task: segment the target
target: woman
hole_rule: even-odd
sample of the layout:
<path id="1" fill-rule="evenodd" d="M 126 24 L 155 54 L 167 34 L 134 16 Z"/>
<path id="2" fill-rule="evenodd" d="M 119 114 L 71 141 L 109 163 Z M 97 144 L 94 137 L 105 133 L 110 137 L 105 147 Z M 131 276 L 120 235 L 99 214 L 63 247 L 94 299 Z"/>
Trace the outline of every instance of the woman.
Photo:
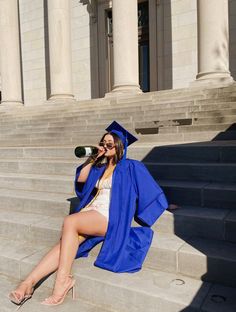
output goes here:
<path id="1" fill-rule="evenodd" d="M 115 272 L 135 272 L 140 270 L 152 241 L 153 233 L 150 227 L 164 211 L 168 206 L 165 196 L 162 190 L 155 181 L 141 162 L 126 158 L 127 146 L 138 140 L 115 121 L 106 129 L 108 132 L 104 134 L 98 147 L 99 153 L 95 159 L 90 157 L 85 163 L 77 168 L 75 180 L 76 195 L 80 198 L 80 203 L 75 209 L 73 213 L 65 218 L 60 242 L 48 252 L 35 268 L 19 286 L 16 290 L 10 293 L 10 300 L 17 304 L 22 304 L 32 296 L 34 286 L 44 277 L 57 270 L 55 283 L 52 295 L 41 303 L 48 305 L 57 305 L 62 303 L 68 291 L 74 287 L 75 281 L 70 273 L 74 259 L 80 257 L 86 257 L 91 249 L 103 240 L 102 246 L 94 265 Z M 139 227 L 130 227 L 133 217 L 141 226 Z"/>

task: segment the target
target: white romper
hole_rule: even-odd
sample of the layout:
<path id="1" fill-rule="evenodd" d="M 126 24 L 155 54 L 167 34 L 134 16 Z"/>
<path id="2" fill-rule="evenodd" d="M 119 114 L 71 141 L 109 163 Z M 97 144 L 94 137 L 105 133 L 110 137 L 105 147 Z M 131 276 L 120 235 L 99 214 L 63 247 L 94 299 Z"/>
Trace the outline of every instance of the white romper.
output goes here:
<path id="1" fill-rule="evenodd" d="M 109 177 L 101 181 L 98 180 L 96 184 L 96 186 L 99 190 L 98 193 L 99 191 L 98 195 L 95 195 L 95 198 L 88 204 L 89 205 L 85 207 L 80 211 L 84 211 L 95 210 L 99 212 L 107 218 L 108 221 L 109 217 L 109 209 L 111 192 L 112 182 L 112 175 L 109 176 Z"/>

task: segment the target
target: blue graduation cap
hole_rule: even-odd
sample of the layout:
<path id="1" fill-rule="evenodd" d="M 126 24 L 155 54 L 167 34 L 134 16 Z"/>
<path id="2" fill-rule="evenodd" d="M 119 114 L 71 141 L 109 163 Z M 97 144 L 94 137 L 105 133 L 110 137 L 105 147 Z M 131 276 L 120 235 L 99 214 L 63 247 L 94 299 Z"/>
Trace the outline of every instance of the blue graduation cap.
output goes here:
<path id="1" fill-rule="evenodd" d="M 123 159 L 127 158 L 126 157 L 127 150 L 127 146 L 131 145 L 133 143 L 138 140 L 136 137 L 135 137 L 118 123 L 119 122 L 113 121 L 105 130 L 109 132 L 114 133 L 119 136 L 124 146 L 124 154 Z"/>

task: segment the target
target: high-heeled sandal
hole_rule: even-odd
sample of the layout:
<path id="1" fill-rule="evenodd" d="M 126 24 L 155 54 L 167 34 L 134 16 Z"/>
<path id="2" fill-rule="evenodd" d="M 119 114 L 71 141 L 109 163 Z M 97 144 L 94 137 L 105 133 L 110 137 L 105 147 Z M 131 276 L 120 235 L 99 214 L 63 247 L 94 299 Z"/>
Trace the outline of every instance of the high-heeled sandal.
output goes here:
<path id="1" fill-rule="evenodd" d="M 65 290 L 62 296 L 56 295 L 52 295 L 41 302 L 41 304 L 46 305 L 54 305 L 52 306 L 58 305 L 63 303 L 67 294 L 71 289 L 72 291 L 72 299 L 75 300 L 75 282 L 76 282 L 72 275 L 67 276 L 72 279 L 71 280 L 71 281 L 67 288 Z M 50 301 L 51 299 L 51 303 Z"/>
<path id="2" fill-rule="evenodd" d="M 25 294 L 22 298 L 18 299 L 16 295 L 17 293 L 16 291 L 12 291 L 8 296 L 8 299 L 12 302 L 17 305 L 19 305 L 18 309 L 17 310 L 28 300 L 31 298 L 34 291 L 34 287 L 32 285 L 31 293 L 29 294 Z M 29 285 L 32 283 L 24 281 L 19 285 L 24 284 Z"/>

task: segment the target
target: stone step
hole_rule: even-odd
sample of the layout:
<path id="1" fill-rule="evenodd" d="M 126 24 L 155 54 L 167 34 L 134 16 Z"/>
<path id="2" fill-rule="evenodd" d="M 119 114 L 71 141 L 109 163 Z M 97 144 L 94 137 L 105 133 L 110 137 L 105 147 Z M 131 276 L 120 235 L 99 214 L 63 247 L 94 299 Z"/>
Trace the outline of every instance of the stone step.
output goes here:
<path id="1" fill-rule="evenodd" d="M 152 243 L 152 247 L 147 256 L 145 264 L 148 268 L 158 270 L 183 274 L 187 276 L 208 281 L 222 283 L 228 286 L 236 286 L 236 272 L 235 268 L 236 262 L 236 244 L 219 240 L 194 237 L 183 237 L 185 236 L 178 237 L 175 235 L 164 233 L 165 234 L 160 233 L 155 235 Z"/>
<path id="2" fill-rule="evenodd" d="M 185 112 L 183 113 L 178 113 L 170 115 L 157 115 L 155 120 L 155 114 L 132 117 L 132 116 L 127 120 L 116 118 L 116 120 L 123 125 L 131 130 L 135 128 L 139 130 L 144 128 L 156 130 L 157 133 L 170 132 L 181 132 L 178 130 L 189 131 L 197 131 L 202 128 L 209 130 L 225 130 L 225 127 L 221 127 L 222 124 L 228 127 L 235 121 L 236 117 L 232 116 L 216 116 L 204 118 L 194 113 L 195 117 L 191 116 L 194 114 Z M 17 129 L 11 128 L 4 128 L 1 136 L 12 135 L 16 136 L 20 134 L 25 135 L 41 133 L 49 134 L 56 132 L 65 132 L 72 133 L 77 131 L 84 132 L 100 130 L 104 130 L 111 121 L 112 120 L 101 120 L 100 124 L 88 120 L 85 125 L 84 123 L 79 121 L 65 121 L 54 123 L 49 123 L 39 122 L 35 125 L 26 125 L 21 126 L 19 125 Z M 212 113 L 206 112 L 209 117 Z M 191 128 L 188 127 L 184 128 L 184 126 L 188 126 L 191 125 Z M 181 128 L 177 127 L 175 126 L 181 126 Z M 204 125 L 201 127 L 198 125 Z"/>
<path id="3" fill-rule="evenodd" d="M 127 113 L 131 113 L 134 118 L 138 118 L 140 116 L 152 116 L 153 114 L 157 115 L 179 113 L 196 112 L 204 110 L 204 111 L 209 110 L 209 114 L 212 110 L 214 111 L 221 110 L 224 115 L 223 109 L 229 109 L 233 110 L 235 106 L 235 102 L 222 102 L 209 104 L 212 102 L 200 103 L 196 103 L 193 101 L 185 101 L 181 102 L 175 101 L 177 102 L 167 102 L 163 104 L 143 103 L 143 102 L 134 106 L 129 105 L 126 107 L 112 106 L 104 108 L 99 106 L 98 108 L 92 108 L 85 110 L 78 108 L 75 109 L 70 107 L 62 111 L 54 109 L 43 114 L 43 112 L 39 112 L 34 115 L 32 111 L 28 112 L 26 111 L 20 116 L 12 116 L 0 118 L 2 127 L 12 126 L 20 124 L 23 126 L 32 125 L 36 125 L 40 122 L 45 124 L 45 122 L 51 123 L 60 121 L 65 123 L 67 121 L 79 121 L 83 124 L 87 118 L 88 121 L 92 118 L 95 122 L 103 118 L 108 122 L 116 116 L 115 118 L 127 118 Z"/>
<path id="4" fill-rule="evenodd" d="M 39 137 L 33 138 L 27 137 L 29 136 L 20 135 L 20 138 L 13 135 L 5 136 L 0 140 L 0 146 L 4 147 L 37 146 L 56 146 L 61 145 L 66 146 L 70 146 L 73 144 L 77 145 L 92 144 L 97 144 L 98 140 L 103 134 L 105 130 L 97 130 L 96 135 L 94 134 L 85 133 L 79 132 L 78 134 L 75 132 L 61 135 L 55 133 L 53 137 L 51 137 L 48 135 L 39 134 Z M 140 143 L 145 144 L 149 144 L 153 143 L 157 144 L 161 144 L 162 142 L 166 144 L 177 143 L 184 143 L 204 141 L 208 141 L 216 138 L 220 140 L 235 140 L 235 131 L 227 131 L 227 133 L 221 133 L 218 131 L 209 131 L 175 133 L 166 133 L 158 134 L 158 127 L 155 132 L 152 128 L 150 134 L 148 129 L 142 129 L 142 132 L 136 129 L 136 133 L 132 129 L 131 131 L 138 139 Z"/>
<path id="5" fill-rule="evenodd" d="M 235 263 L 236 247 L 234 243 L 227 243 L 222 241 L 193 238 L 188 241 L 179 252 L 178 262 L 179 266 L 179 270 L 182 274 L 196 278 L 200 278 L 205 281 L 216 281 L 226 285 L 235 287 L 236 283 L 235 276 L 236 276 Z"/>
<path id="6" fill-rule="evenodd" d="M 189 113 L 187 112 L 171 114 L 159 114 L 159 113 L 150 111 L 147 115 L 139 114 L 132 115 L 128 118 L 124 119 L 116 118 L 117 121 L 122 124 L 126 124 L 130 127 L 143 128 L 154 128 L 162 126 L 181 125 L 202 125 L 227 123 L 234 122 L 236 118 L 233 116 L 228 116 L 225 114 L 231 113 L 225 111 L 221 114 L 218 110 L 214 115 L 216 116 L 204 118 L 200 115 L 206 116 L 205 115 L 211 116 L 212 112 L 199 112 Z M 105 120 L 106 119 L 101 120 L 101 124 L 99 124 L 94 120 L 84 120 L 82 121 L 74 119 L 76 118 L 72 116 L 73 120 L 64 120 L 56 122 L 52 121 L 45 123 L 45 121 L 37 121 L 37 123 L 17 125 L 15 128 L 11 125 L 7 126 L 1 128 L 1 132 L 2 136 L 9 135 L 27 134 L 38 133 L 44 133 L 68 131 L 74 132 L 75 130 L 86 131 L 90 131 L 95 129 L 95 127 L 99 129 L 105 129 L 106 127 L 114 118 Z M 129 124 L 127 123 L 129 120 Z"/>
<path id="7" fill-rule="evenodd" d="M 2 161 L 7 159 L 12 160 L 24 159 L 28 161 L 33 160 L 40 161 L 48 159 L 59 160 L 72 160 L 77 162 L 80 160 L 74 156 L 75 145 L 71 146 L 67 146 L 41 147 L 0 147 L 0 153 Z M 128 157 L 140 160 L 144 158 L 153 148 L 153 144 L 141 144 L 137 142 L 129 147 L 128 152 L 127 150 Z M 158 146 L 158 143 L 155 145 Z"/>
<path id="8" fill-rule="evenodd" d="M 214 262 L 218 262 L 222 269 L 221 273 L 226 272 L 228 277 L 234 261 L 232 255 L 235 255 L 231 245 L 224 246 L 224 254 L 215 248 L 214 244 L 211 245 L 211 250 L 209 250 L 209 244 L 201 240 L 192 240 L 184 243 L 180 249 L 183 240 L 175 241 L 169 237 L 163 238 L 159 237 L 159 241 L 163 240 L 167 248 L 167 241 L 170 249 L 172 245 L 172 257 L 167 257 L 165 262 L 163 258 L 163 266 L 165 265 L 166 272 L 156 268 L 157 264 L 161 267 L 161 250 L 157 256 L 156 254 L 155 269 L 152 269 L 153 263 L 149 261 L 150 256 L 148 255 L 145 261 L 146 266 L 143 266 L 141 271 L 131 274 L 120 274 L 107 271 L 93 266 L 95 258 L 92 254 L 87 258 L 81 258 L 76 260 L 73 267 L 74 276 L 78 279 L 77 283 L 80 285 L 78 293 L 80 299 L 88 301 L 92 300 L 93 304 L 105 305 L 110 308 L 120 308 L 124 309 L 122 302 L 125 300 L 128 290 L 129 294 L 127 300 L 135 292 L 135 298 L 136 307 L 140 309 L 140 302 L 136 302 L 137 298 L 141 295 L 140 291 L 145 289 L 145 294 L 159 296 L 165 294 L 165 298 L 171 299 L 174 286 L 178 283 L 185 287 L 178 291 L 176 298 L 186 299 L 185 285 L 188 290 L 192 289 L 191 283 L 198 284 L 198 289 L 202 284 L 210 286 L 211 283 L 193 279 L 189 275 L 195 274 L 198 279 L 202 278 L 202 274 L 204 274 L 204 279 L 209 281 L 218 276 Z M 21 242 L 17 245 L 15 241 L 7 240 L 1 237 L 0 242 L 1 249 L 0 262 L 0 271 L 5 274 L 23 279 L 33 268 L 47 251 L 51 247 L 43 248 L 42 244 L 37 245 L 38 252 L 36 246 Z M 175 257 L 174 255 L 177 251 L 176 242 L 179 248 L 177 257 L 181 260 L 178 264 L 178 273 L 171 272 L 172 268 L 171 262 Z M 48 287 L 52 287 L 54 276 L 51 276 L 44 284 Z M 235 278 L 233 269 L 228 283 L 235 287 L 234 277 Z M 117 295 L 120 287 L 124 287 L 123 291 L 123 296 Z M 107 292 L 109 285 L 109 296 L 105 296 L 101 290 Z M 93 284 L 97 291 L 88 291 Z M 116 287 L 113 294 L 111 296 L 111 287 Z M 130 305 L 126 311 L 130 311 L 133 305 Z M 227 258 L 229 258 L 228 267 L 226 267 Z M 197 289 L 194 288 L 193 297 L 196 293 Z M 121 302 L 117 303 L 118 298 L 122 298 Z M 192 267 L 197 269 L 189 272 Z M 14 266 L 14 272 L 9 268 Z M 146 283 L 139 283 L 142 279 Z M 188 260 L 190 256 L 193 263 Z M 181 311 L 178 309 L 169 311 Z M 218 254 L 222 257 L 217 258 Z M 140 281 L 136 280 L 139 276 Z M 148 309 L 148 311 L 157 311 L 153 310 Z M 154 286 L 161 287 L 158 289 Z M 184 274 L 180 273 L 184 270 Z M 89 282 L 89 286 L 85 282 Z M 210 290 L 208 286 L 207 292 Z M 192 301 L 192 297 L 188 304 Z M 150 297 L 148 301 L 150 304 Z M 141 311 L 135 309 L 134 311 Z"/>
<path id="9" fill-rule="evenodd" d="M 30 159 L 12 160 L 8 160 L 0 159 L 0 173 L 14 173 L 33 174 L 56 175 L 70 175 L 72 176 L 75 172 L 76 168 L 86 160 L 84 159 L 81 160 L 78 158 L 73 161 L 68 160 L 66 161 L 53 159 L 51 160 Z"/>
<path id="10" fill-rule="evenodd" d="M 177 274 L 150 270 L 145 268 L 138 272 L 131 274 L 119 274 L 103 270 L 93 265 L 94 257 L 76 259 L 73 267 L 74 275 L 76 279 L 76 301 L 66 298 L 65 302 L 59 308 L 60 312 L 69 311 L 100 312 L 99 307 L 105 307 L 104 312 L 108 309 L 112 311 L 136 312 L 145 310 L 150 312 L 163 311 L 163 307 L 166 312 L 177 312 L 187 308 L 197 312 L 202 307 L 208 307 L 212 295 L 215 291 L 219 296 L 227 291 L 227 300 L 230 300 L 236 291 L 232 288 L 220 286 L 205 282 L 195 280 L 188 277 Z M 14 279 L 18 276 L 22 279 L 32 270 L 45 253 L 45 250 L 39 251 L 33 254 L 27 255 L 26 248 L 21 248 L 21 257 L 16 258 L 14 242 L 9 242 L 7 252 L 5 246 L 2 248 L 5 253 L 1 253 L 1 262 L 0 270 L 6 273 L 7 269 L 11 275 L 13 272 L 7 268 L 12 264 L 15 272 Z M 53 288 L 55 274 L 53 274 L 35 291 L 33 298 L 25 303 L 21 310 L 26 312 L 33 311 L 48 311 L 48 308 L 38 304 L 51 293 L 47 289 Z M 5 277 L 0 284 L 5 286 L 3 292 L 8 294 L 17 284 L 16 280 L 13 285 L 8 282 L 9 278 Z M 7 308 L 4 312 L 12 311 L 12 304 L 3 296 Z M 87 310 L 86 304 L 92 303 L 98 307 Z M 194 298 L 198 292 L 197 300 Z M 2 241 L 0 245 L 5 245 Z M 10 245 L 13 252 L 10 251 Z M 212 312 L 215 310 L 207 310 Z"/>
<path id="11" fill-rule="evenodd" d="M 68 215 L 72 207 L 72 203 L 75 203 L 76 201 L 73 194 L 70 199 L 66 194 L 44 192 L 34 191 L 30 191 L 15 189 L 8 189 L 0 188 L 0 211 L 14 211 L 22 213 L 39 214 L 39 215 L 57 217 L 62 217 Z"/>
<path id="12" fill-rule="evenodd" d="M 199 237 L 203 238 L 212 239 L 222 240 L 230 242 L 236 242 L 236 217 L 235 211 L 229 209 L 209 208 L 205 207 L 189 206 L 182 206 L 177 209 L 173 210 L 166 210 L 157 222 L 153 226 L 153 230 L 157 233 L 157 237 L 161 233 L 166 233 L 178 236 L 179 237 Z"/>
<path id="13" fill-rule="evenodd" d="M 166 273 L 158 271 L 154 272 L 152 270 L 144 269 L 140 272 L 133 274 L 118 274 L 111 272 L 105 271 L 93 266 L 93 259 L 82 259 L 75 267 L 75 273 L 78 285 L 80 285 L 78 294 L 82 300 L 91 301 L 100 305 L 104 305 L 110 309 L 127 312 L 128 311 L 132 312 L 145 311 L 154 312 L 158 311 L 175 312 L 185 309 L 198 311 L 204 302 L 208 303 L 208 291 L 212 290 L 214 292 L 217 288 L 213 290 L 214 284 L 194 280 L 190 278 L 177 274 Z M 235 292 L 233 288 L 226 287 L 224 290 L 229 292 L 228 298 L 232 299 Z M 198 293 L 198 300 L 194 299 L 197 291 Z"/>
<path id="14" fill-rule="evenodd" d="M 178 163 L 171 162 L 163 163 L 157 163 L 145 162 L 145 164 L 154 177 L 154 178 L 158 179 L 188 181 L 204 182 L 225 183 L 235 183 L 236 179 L 236 163 L 184 163 L 186 162 Z"/>
<path id="15" fill-rule="evenodd" d="M 156 133 L 162 134 L 167 133 L 180 133 L 191 132 L 214 131 L 225 131 L 231 127 L 233 123 L 229 123 L 201 124 L 193 124 L 193 118 L 187 118 L 183 116 L 176 116 L 176 119 L 167 119 L 152 121 L 142 121 L 134 123 L 135 131 L 139 133 L 147 133 L 149 130 L 149 134 Z"/>
<path id="16" fill-rule="evenodd" d="M 228 104 L 225 105 L 221 104 L 217 107 L 209 106 L 207 105 L 203 106 L 205 107 L 201 106 L 199 111 L 193 110 L 190 112 L 192 117 L 202 117 L 206 118 L 206 116 L 209 117 L 218 117 L 231 116 L 236 114 L 236 108 L 235 110 L 236 104 L 236 103 L 232 103 L 234 104 L 230 107 L 227 107 Z"/>
<path id="17" fill-rule="evenodd" d="M 128 157 L 149 162 L 183 162 L 208 163 L 206 162 L 233 163 L 236 161 L 236 141 L 210 141 L 208 142 L 203 142 L 183 144 L 176 144 L 170 145 L 167 141 L 163 147 L 162 143 L 155 142 L 157 143 L 144 144 L 136 142 L 128 148 Z M 28 160 L 32 159 L 39 160 L 50 158 L 48 159 L 74 160 L 79 161 L 74 155 L 75 144 L 72 146 L 36 147 L 0 147 L 1 158 L 14 160 L 23 158 Z M 159 147 L 158 144 L 162 144 Z"/>
<path id="18" fill-rule="evenodd" d="M 145 94 L 141 94 L 137 96 L 128 96 L 122 97 L 115 99 L 99 99 L 79 101 L 69 101 L 65 100 L 54 102 L 56 101 L 45 102 L 45 105 L 34 105 L 34 107 L 28 106 L 24 107 L 27 111 L 32 112 L 39 112 L 45 111 L 52 110 L 56 108 L 58 111 L 68 109 L 68 107 L 72 108 L 77 107 L 82 110 L 94 107 L 108 107 L 111 105 L 118 106 L 127 105 L 131 106 L 131 104 L 136 103 L 141 103 L 144 101 L 153 101 L 157 99 L 164 102 L 169 101 L 182 101 L 188 99 L 193 99 L 196 101 L 199 99 L 203 101 L 218 101 L 223 100 L 232 101 L 235 97 L 233 89 L 228 88 L 218 89 L 220 88 L 206 89 L 200 89 L 202 88 L 193 89 L 187 88 L 189 89 L 170 90 L 151 92 Z M 5 109 L 1 107 L 1 114 L 5 116 L 12 115 L 12 110 L 5 108 Z M 22 109 L 14 109 L 19 114 L 23 114 Z"/>
<path id="19" fill-rule="evenodd" d="M 201 87 L 187 88 L 173 89 L 167 90 L 157 91 L 152 95 L 154 96 L 161 97 L 163 96 L 167 98 L 171 96 L 175 97 L 194 96 L 196 95 L 201 96 L 205 98 L 209 97 L 212 98 L 226 97 L 226 95 L 233 95 L 235 91 L 235 83 L 233 83 L 229 86 L 219 86 L 221 87 L 213 86 L 208 86 L 203 88 Z"/>
<path id="20" fill-rule="evenodd" d="M 182 204 L 221 208 L 235 208 L 236 194 L 236 188 L 235 183 L 228 184 L 222 183 L 199 182 L 167 180 L 162 180 L 158 179 L 159 183 L 164 189 L 171 203 Z M 2 188 L 27 190 L 34 191 L 38 191 L 53 192 L 73 195 L 74 189 L 73 181 L 74 179 L 74 175 L 69 176 L 61 175 L 24 174 L 10 173 L 0 173 L 0 184 Z"/>
<path id="21" fill-rule="evenodd" d="M 1 129 L 6 130 L 17 130 L 20 128 L 42 127 L 46 125 L 47 127 L 63 125 L 68 126 L 72 123 L 82 126 L 99 123 L 108 124 L 114 119 L 119 120 L 120 123 L 125 122 L 131 118 L 135 120 L 151 121 L 155 117 L 161 120 L 168 120 L 189 117 L 205 117 L 206 113 L 211 116 L 222 116 L 235 114 L 235 102 L 230 108 L 224 107 L 223 103 L 217 110 L 213 105 L 211 110 L 205 108 L 200 106 L 195 106 L 189 103 L 189 106 L 172 107 L 172 103 L 169 107 L 164 106 L 161 110 L 158 106 L 153 105 L 149 105 L 146 107 L 139 107 L 135 108 L 133 107 L 126 111 L 119 111 L 115 109 L 111 109 L 111 112 L 107 111 L 101 114 L 95 112 L 91 116 L 91 112 L 84 114 L 80 112 L 73 112 L 69 111 L 66 115 L 59 115 L 57 111 L 56 117 L 54 111 L 51 115 L 41 116 L 31 116 L 30 120 L 23 117 L 20 123 L 19 118 L 9 120 L 4 119 L 1 123 Z M 127 119 L 127 113 L 131 116 Z"/>
<path id="22" fill-rule="evenodd" d="M 236 195 L 236 187 L 235 183 L 228 184 L 224 183 L 195 182 L 188 181 L 162 180 L 157 180 L 163 189 L 170 203 L 174 203 L 180 205 L 191 205 L 196 206 L 218 208 L 235 209 Z"/>
<path id="23" fill-rule="evenodd" d="M 174 144 L 178 144 L 200 142 L 204 142 L 212 140 L 217 140 L 221 141 L 226 140 L 230 141 L 235 140 L 235 131 L 229 131 L 225 132 L 215 131 L 186 132 L 182 133 L 165 133 L 159 134 L 152 129 L 150 135 L 148 129 L 142 129 L 142 135 L 140 131 L 138 135 L 134 130 L 133 133 L 138 139 L 141 144 L 169 145 Z M 0 147 L 49 147 L 61 145 L 62 146 L 72 146 L 85 145 L 92 144 L 93 145 L 98 143 L 98 139 L 102 137 L 104 131 L 99 130 L 96 135 L 88 134 L 86 136 L 81 132 L 77 135 L 70 135 L 63 134 L 56 138 L 42 135 L 38 138 L 30 138 L 26 136 L 21 139 L 17 139 L 13 136 L 10 136 L 7 140 L 6 137 L 0 139 Z"/>
<path id="24" fill-rule="evenodd" d="M 236 141 L 210 141 L 208 142 L 204 142 L 185 144 L 177 144 L 163 146 L 153 147 L 146 155 L 142 160 L 145 162 L 157 162 L 169 163 L 174 162 L 183 163 L 181 162 L 188 163 L 236 163 Z"/>
<path id="25" fill-rule="evenodd" d="M 0 210 L 0 236 L 18 241 L 27 241 L 37 245 L 39 243 L 46 244 L 54 244 L 59 241 L 60 237 L 61 229 L 63 222 L 63 216 L 58 216 L 58 217 L 39 214 L 33 213 L 24 213 L 20 211 L 8 211 Z"/>
<path id="26" fill-rule="evenodd" d="M 66 297 L 66 298 L 62 305 L 57 307 L 57 311 L 62 312 L 68 312 L 66 311 L 75 312 L 81 311 L 86 312 L 119 312 L 114 310 L 108 310 L 106 306 L 100 305 L 95 305 L 94 303 L 79 299 L 78 294 L 76 300 L 71 300 L 70 292 Z M 0 284 L 0 298 L 1 312 L 9 312 L 16 311 L 17 306 L 12 303 L 7 297 L 10 292 L 18 286 L 20 280 L 13 277 L 9 277 L 4 274 L 0 274 L 1 283 Z M 46 282 L 38 287 L 35 291 L 32 298 L 22 305 L 23 306 L 19 309 L 23 312 L 39 312 L 48 311 L 49 307 L 47 306 L 43 306 L 41 303 L 44 299 L 50 295 L 52 291 L 52 287 L 45 286 Z M 50 282 L 54 278 L 49 278 Z"/>
<path id="27" fill-rule="evenodd" d="M 234 183 L 236 180 L 236 163 L 178 163 L 151 162 L 143 161 L 153 176 L 157 179 L 188 181 Z M 65 161 L 61 160 L 53 159 L 42 160 L 38 159 L 30 159 L 10 160 L 0 159 L 0 173 L 34 174 L 53 175 L 66 175 L 73 176 L 77 167 L 86 160 L 77 158 L 74 161 L 70 160 Z"/>
<path id="28" fill-rule="evenodd" d="M 219 124 L 223 124 L 234 123 L 236 120 L 236 113 L 235 115 L 220 115 L 220 112 L 219 113 L 220 116 L 212 116 L 206 112 L 206 114 L 209 116 L 203 118 L 198 116 L 193 118 L 192 120 L 192 124 L 195 125 L 201 125 L 205 126 L 206 125 Z M 194 114 L 196 114 L 195 112 Z"/>
<path id="29" fill-rule="evenodd" d="M 213 238 L 235 242 L 236 242 L 236 230 L 234 230 L 236 222 L 234 212 L 228 209 L 219 209 L 195 207 L 187 206 L 189 207 L 182 207 L 174 211 L 165 211 L 163 215 L 154 226 L 153 229 L 158 232 L 171 233 L 178 235 L 196 235 L 200 237 Z M 0 210 L 4 212 L 6 209 L 12 213 L 14 211 L 26 214 L 25 220 L 31 214 L 55 217 L 60 219 L 69 214 L 70 210 L 73 211 L 74 204 L 79 201 L 75 197 L 75 195 L 70 198 L 63 194 L 17 190 L 0 189 Z M 24 220 L 24 215 L 20 218 Z M 11 220 L 10 216 L 7 220 Z M 40 219 L 40 216 L 36 217 Z"/>
<path id="30" fill-rule="evenodd" d="M 78 131 L 80 130 L 87 131 L 87 130 L 96 132 L 96 129 L 101 129 L 105 130 L 106 127 L 114 120 L 102 120 L 92 123 L 87 122 L 86 120 L 80 121 L 81 120 L 78 121 L 76 117 L 71 117 L 74 119 L 68 120 L 63 120 L 63 118 L 58 118 L 58 122 L 62 122 L 62 126 L 60 126 L 66 128 L 66 122 L 69 127 L 69 131 L 73 129 L 71 128 L 74 127 L 74 131 Z M 27 129 L 24 130 L 26 130 L 26 134 L 27 133 L 32 131 L 27 131 L 28 130 L 32 129 L 36 125 L 40 126 L 39 130 L 44 126 L 48 129 L 50 130 L 50 121 L 45 124 L 45 121 L 38 120 L 31 124 L 25 124 L 31 126 Z M 117 118 L 117 122 L 121 123 L 125 127 L 132 127 L 132 123 L 131 118 L 121 119 Z M 16 132 L 16 136 L 18 132 L 16 131 L 21 130 L 19 124 L 16 129 L 13 129 L 14 133 Z M 65 123 L 64 127 L 63 123 Z M 70 127 L 71 123 L 72 127 Z M 23 131 L 24 129 L 25 128 L 22 128 Z"/>
<path id="31" fill-rule="evenodd" d="M 229 132 L 227 131 L 235 132 L 235 138 L 236 136 L 236 127 L 230 123 L 222 123 L 220 124 L 203 124 L 193 125 L 167 126 L 161 127 L 159 128 L 159 132 L 160 134 L 169 133 L 178 133 L 201 132 L 210 131 Z"/>
<path id="32" fill-rule="evenodd" d="M 105 129 L 107 126 L 107 124 L 96 124 L 98 125 L 72 127 L 67 129 L 67 127 L 60 127 L 60 129 L 64 131 L 58 133 L 59 129 L 55 128 L 51 128 L 45 129 L 47 130 L 43 132 L 39 129 L 35 131 L 31 129 L 27 129 L 20 133 L 16 132 L 2 134 L 1 133 L 0 138 L 12 138 L 16 137 L 20 139 L 23 138 L 31 138 L 31 139 L 39 136 L 50 137 L 59 137 L 63 135 L 68 137 L 81 136 L 86 134 L 90 135 L 94 135 L 99 132 L 103 134 L 106 132 Z M 122 123 L 122 125 L 130 131 L 134 131 L 132 124 L 133 123 Z"/>
<path id="33" fill-rule="evenodd" d="M 65 146 L 43 147 L 44 146 L 36 147 L 2 147 L 1 145 L 0 150 L 1 158 L 6 159 L 15 159 L 13 160 L 20 159 L 44 159 L 51 158 L 65 160 L 69 159 L 73 159 L 75 160 L 74 152 L 75 146 Z"/>
<path id="34" fill-rule="evenodd" d="M 236 287 L 236 271 L 234 272 L 233 268 L 236 264 L 236 247 L 235 243 L 228 242 L 224 241 L 192 237 L 191 233 L 186 236 L 181 233 L 179 237 L 170 233 L 154 232 L 154 236 L 152 244 L 146 260 L 144 266 L 151 269 L 179 273 L 183 273 L 189 276 L 200 279 L 202 275 L 207 274 L 206 258 L 211 256 L 213 263 L 211 269 L 215 275 L 209 275 L 206 280 L 225 283 L 232 286 L 234 282 Z M 21 241 L 27 241 L 33 244 L 54 244 L 59 241 L 63 219 L 60 217 L 51 217 L 40 215 L 25 213 L 0 211 L 0 236 Z M 197 270 L 194 270 L 194 264 L 190 273 L 185 266 L 185 258 L 192 264 L 198 261 Z M 100 244 L 94 248 L 92 254 L 96 255 L 102 244 Z M 221 270 L 217 272 L 217 266 L 221 266 Z M 201 244 L 197 251 L 195 247 Z M 199 253 L 201 253 L 201 257 L 199 260 Z"/>
<path id="35" fill-rule="evenodd" d="M 221 123 L 225 120 L 225 123 L 230 122 L 234 122 L 236 119 L 236 110 L 232 109 L 227 109 L 209 110 L 199 111 L 194 109 L 200 109 L 197 107 L 195 108 L 191 107 L 188 109 L 170 109 L 169 114 L 167 109 L 160 112 L 156 110 L 150 111 L 144 114 L 139 113 L 132 117 L 135 123 L 135 127 L 141 127 L 143 122 L 149 123 L 153 122 L 153 125 L 162 123 L 165 121 L 174 121 L 178 126 L 178 120 L 180 120 L 179 123 L 181 126 L 181 120 L 183 119 L 182 124 L 186 124 L 186 122 L 184 123 L 184 119 L 189 120 L 187 124 L 208 124 Z M 143 127 L 146 125 L 144 123 Z"/>
<path id="36" fill-rule="evenodd" d="M 11 190 L 20 189 L 18 190 L 37 191 L 53 193 L 60 193 L 70 195 L 74 194 L 74 176 L 56 175 L 29 174 L 25 174 L 21 173 L 20 174 L 14 173 L 0 173 L 0 182 L 1 188 L 6 188 Z"/>

